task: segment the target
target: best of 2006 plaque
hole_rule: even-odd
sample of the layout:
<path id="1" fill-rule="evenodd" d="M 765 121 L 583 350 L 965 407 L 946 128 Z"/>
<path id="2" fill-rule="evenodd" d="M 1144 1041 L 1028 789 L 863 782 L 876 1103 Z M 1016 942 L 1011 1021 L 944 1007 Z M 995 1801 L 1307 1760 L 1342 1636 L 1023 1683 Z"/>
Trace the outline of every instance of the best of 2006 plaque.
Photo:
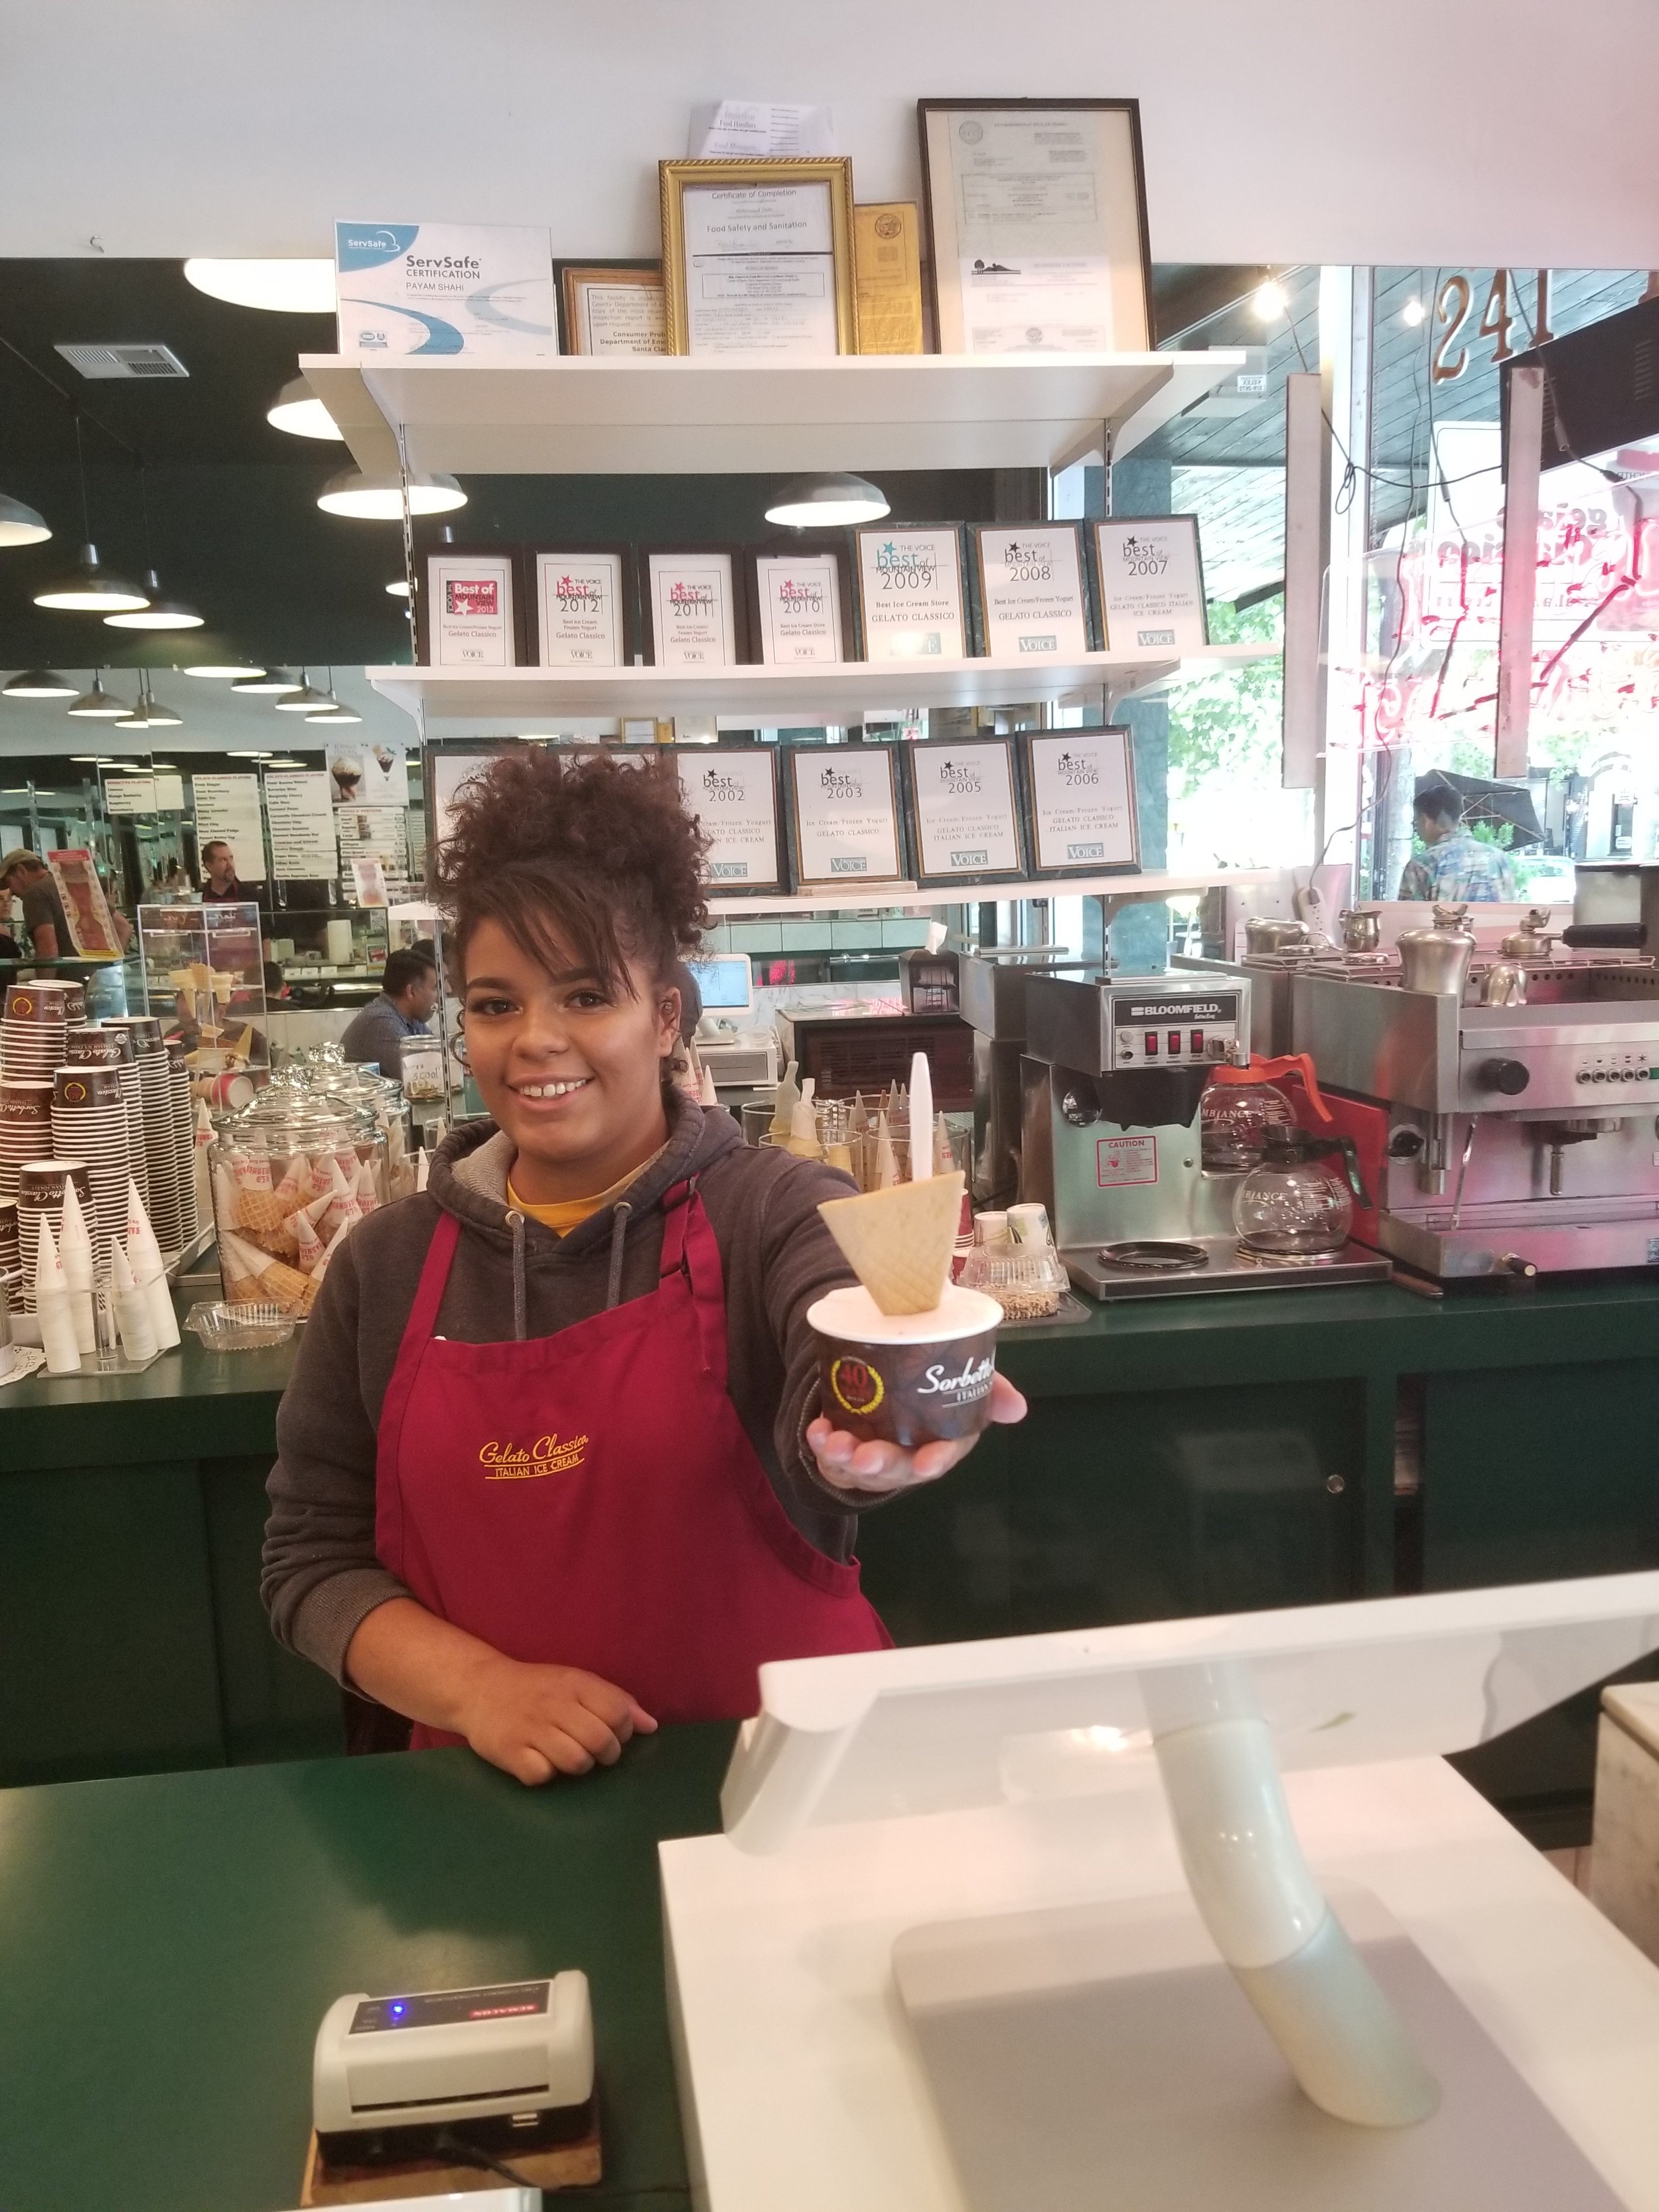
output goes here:
<path id="1" fill-rule="evenodd" d="M 1038 875 L 1090 874 L 1118 868 L 1132 871 L 1139 866 L 1131 732 L 1127 727 L 1109 727 L 1026 733 L 1024 739 L 1030 795 L 1034 872 Z"/>

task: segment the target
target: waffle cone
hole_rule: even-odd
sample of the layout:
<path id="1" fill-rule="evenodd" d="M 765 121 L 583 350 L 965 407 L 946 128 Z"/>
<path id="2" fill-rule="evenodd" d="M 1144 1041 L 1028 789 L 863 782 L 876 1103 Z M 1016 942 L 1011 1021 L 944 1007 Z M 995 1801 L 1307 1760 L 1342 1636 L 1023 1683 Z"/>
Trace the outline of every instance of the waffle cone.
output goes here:
<path id="1" fill-rule="evenodd" d="M 250 1275 L 230 1276 L 225 1285 L 226 1302 L 233 1304 L 240 1303 L 264 1304 L 266 1295 L 258 1280 Z"/>
<path id="2" fill-rule="evenodd" d="M 237 1214 L 240 1225 L 252 1231 L 267 1232 L 276 1229 L 285 1218 L 285 1209 L 283 1201 L 270 1190 L 243 1189 L 239 1192 Z"/>
<path id="3" fill-rule="evenodd" d="M 308 1286 L 306 1276 L 279 1261 L 274 1261 L 259 1274 L 258 1282 L 264 1294 L 286 1310 L 295 1310 L 300 1306 Z"/>
<path id="4" fill-rule="evenodd" d="M 292 1218 L 283 1220 L 273 1229 L 248 1231 L 247 1241 L 264 1252 L 286 1261 L 295 1259 L 299 1250 L 299 1239 L 294 1221 Z"/>
<path id="5" fill-rule="evenodd" d="M 958 1170 L 951 1174 L 821 1204 L 818 1209 L 845 1257 L 884 1315 L 928 1312 L 940 1303 L 946 1285 L 960 1215 L 965 1177 Z"/>
<path id="6" fill-rule="evenodd" d="M 297 1312 L 302 1317 L 309 1314 L 320 1291 L 324 1279 L 323 1273 L 316 1273 L 307 1279 L 304 1291 L 298 1304 Z"/>

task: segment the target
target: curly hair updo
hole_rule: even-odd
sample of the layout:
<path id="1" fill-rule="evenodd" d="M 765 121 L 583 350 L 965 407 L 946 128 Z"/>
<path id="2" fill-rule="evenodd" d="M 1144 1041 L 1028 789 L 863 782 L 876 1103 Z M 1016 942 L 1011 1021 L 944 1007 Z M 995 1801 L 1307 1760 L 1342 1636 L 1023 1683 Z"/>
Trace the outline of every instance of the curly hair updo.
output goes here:
<path id="1" fill-rule="evenodd" d="M 682 805 L 678 779 L 670 761 L 653 758 L 635 768 L 597 754 L 569 766 L 550 750 L 538 746 L 498 756 L 462 785 L 453 806 L 449 833 L 434 848 L 428 874 L 434 895 L 453 917 L 454 943 L 463 975 L 468 939 L 483 920 L 495 920 L 534 959 L 551 969 L 575 962 L 610 991 L 632 993 L 626 963 L 643 965 L 653 983 L 665 985 L 709 924 L 701 866 L 708 841 Z"/>

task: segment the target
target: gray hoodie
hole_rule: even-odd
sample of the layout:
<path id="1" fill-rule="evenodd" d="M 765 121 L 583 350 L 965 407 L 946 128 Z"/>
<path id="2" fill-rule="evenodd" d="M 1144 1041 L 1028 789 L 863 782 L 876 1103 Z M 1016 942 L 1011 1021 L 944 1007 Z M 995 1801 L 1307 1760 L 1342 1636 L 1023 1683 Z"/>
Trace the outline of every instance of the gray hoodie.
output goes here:
<path id="1" fill-rule="evenodd" d="M 345 1652 L 357 1626 L 377 1604 L 408 1592 L 378 1561 L 374 1547 L 376 1425 L 440 1210 L 454 1214 L 463 1227 L 435 1329 L 448 1339 L 480 1343 L 543 1336 L 655 1289 L 659 1273 L 665 1192 L 695 1173 L 724 1268 L 731 1400 L 789 1519 L 820 1551 L 841 1562 L 851 1556 L 858 1510 L 879 1500 L 826 1486 L 802 1439 L 817 1410 L 816 1346 L 805 1315 L 816 1297 L 854 1279 L 815 1208 L 853 1187 L 841 1172 L 772 1148 L 747 1148 L 732 1118 L 673 1092 L 668 1146 L 620 1200 L 562 1237 L 506 1207 L 511 1143 L 487 1121 L 453 1132 L 435 1157 L 428 1191 L 376 1210 L 339 1246 L 308 1322 L 276 1421 L 279 1456 L 271 1474 L 261 1591 L 279 1640 L 343 1680 Z"/>

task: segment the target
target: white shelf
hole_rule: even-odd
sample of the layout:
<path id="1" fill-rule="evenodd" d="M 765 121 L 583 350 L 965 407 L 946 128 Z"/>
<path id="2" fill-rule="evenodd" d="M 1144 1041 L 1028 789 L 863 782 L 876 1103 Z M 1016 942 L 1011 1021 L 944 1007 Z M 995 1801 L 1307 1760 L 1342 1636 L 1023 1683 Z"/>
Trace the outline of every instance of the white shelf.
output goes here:
<path id="1" fill-rule="evenodd" d="M 1057 469 L 1103 450 L 1106 435 L 1121 456 L 1245 364 L 1241 350 L 1058 355 L 860 356 L 788 362 L 686 357 L 563 357 L 508 367 L 405 357 L 361 364 L 333 356 L 301 356 L 298 366 L 365 470 L 397 467 L 396 424 L 404 426 L 409 464 L 417 470 L 485 474 L 795 473 L 817 470 Z"/>
<path id="2" fill-rule="evenodd" d="M 1025 899 L 1100 895 L 1121 903 L 1152 902 L 1218 886 L 1242 887 L 1275 881 L 1279 872 L 1270 869 L 1182 872 L 1127 872 L 1086 877 L 1044 878 L 1024 882 L 998 881 L 919 887 L 907 881 L 864 884 L 855 890 L 747 897 L 710 897 L 710 915 L 728 919 L 781 915 L 842 912 L 896 905 L 931 909 L 945 905 Z"/>
<path id="3" fill-rule="evenodd" d="M 934 707 L 1006 707 L 1030 702 L 1097 703 L 1103 689 L 1119 699 L 1187 675 L 1200 674 L 1278 655 L 1277 645 L 1221 644 L 1179 659 L 1158 649 L 1085 654 L 1060 665 L 997 659 L 842 663 L 795 668 L 748 664 L 703 672 L 644 666 L 581 670 L 525 667 L 479 671 L 383 665 L 365 671 L 376 690 L 416 719 L 434 721 L 669 717 L 676 714 L 717 716 L 744 729 L 857 725 L 871 715 L 923 704 Z"/>

